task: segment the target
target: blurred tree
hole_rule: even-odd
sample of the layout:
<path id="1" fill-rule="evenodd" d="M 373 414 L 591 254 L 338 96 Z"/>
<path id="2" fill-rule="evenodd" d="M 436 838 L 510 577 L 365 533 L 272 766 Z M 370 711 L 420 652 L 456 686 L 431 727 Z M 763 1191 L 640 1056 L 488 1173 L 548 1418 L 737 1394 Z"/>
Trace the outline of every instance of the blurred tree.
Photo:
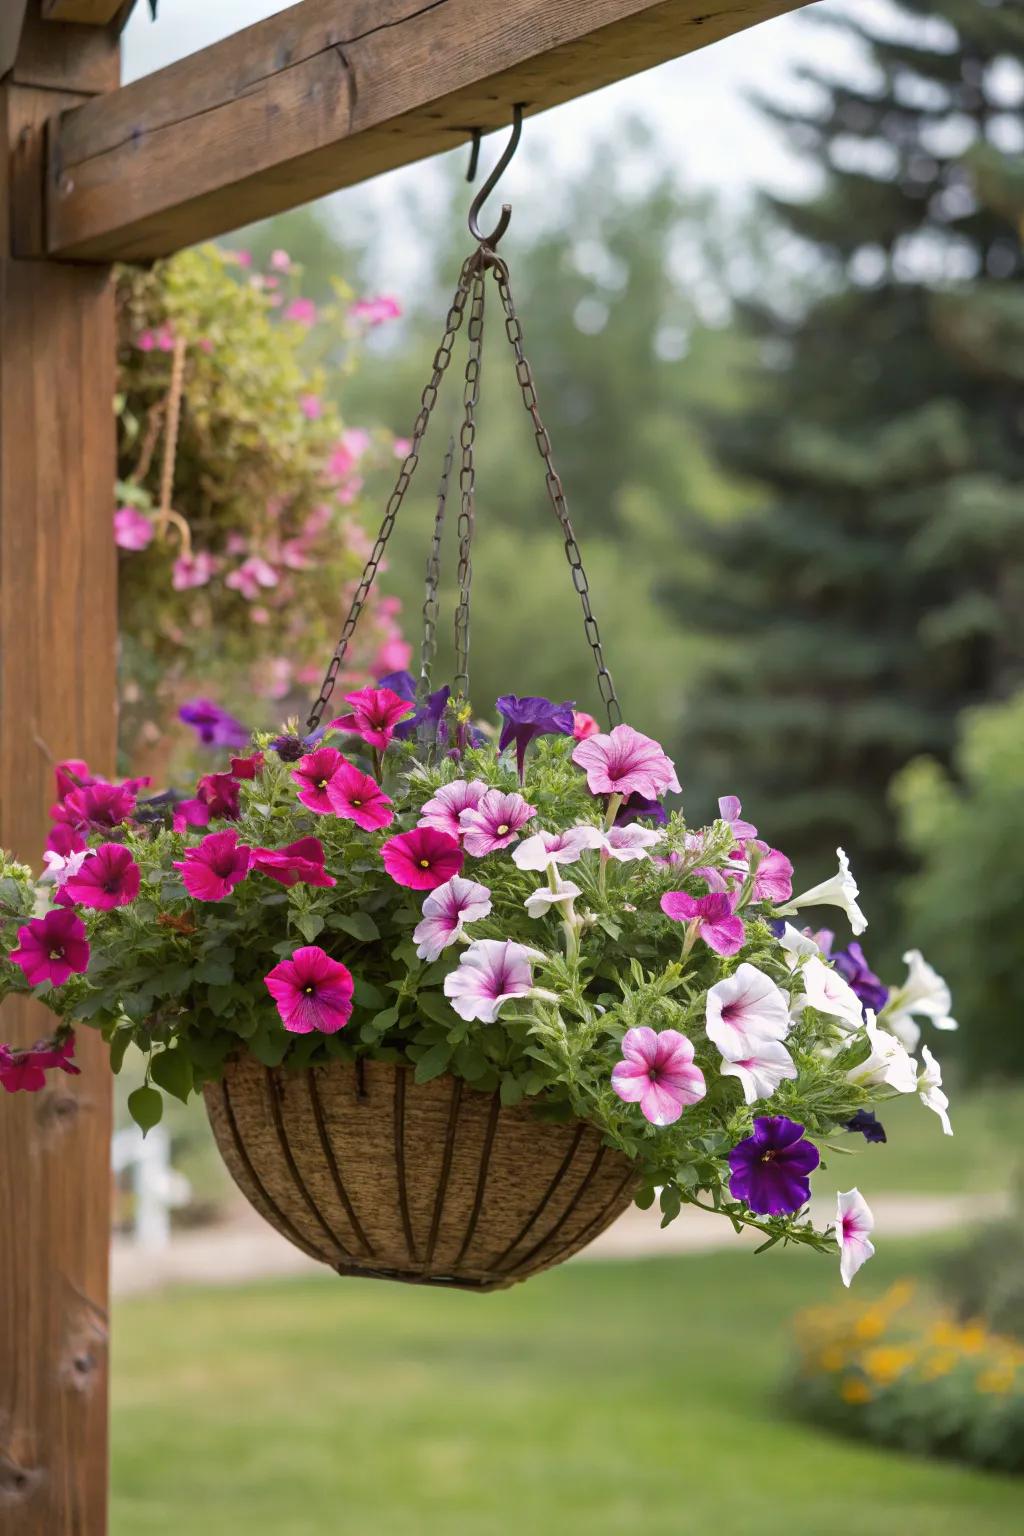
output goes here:
<path id="1" fill-rule="evenodd" d="M 862 41 L 866 68 L 852 79 L 802 71 L 816 105 L 767 109 L 821 169 L 821 190 L 807 202 L 767 201 L 799 250 L 816 252 L 822 289 L 807 308 L 779 303 L 773 291 L 742 306 L 748 329 L 761 351 L 755 408 L 721 415 L 710 425 L 724 470 L 756 479 L 771 493 L 768 506 L 727 524 L 691 520 L 682 536 L 723 573 L 715 586 L 683 576 L 675 600 L 720 646 L 691 702 L 687 732 L 699 745 L 701 774 L 744 794 L 759 820 L 771 806 L 771 835 L 806 864 L 841 840 L 849 850 L 880 928 L 893 913 L 891 876 L 900 863 L 885 788 L 900 765 L 923 751 L 947 760 L 960 708 L 1010 691 L 1024 670 L 1024 293 L 1021 242 L 1024 182 L 1016 156 L 1024 145 L 1024 8 L 1015 0 L 898 0 L 882 21 L 840 12 L 820 16 Z"/>

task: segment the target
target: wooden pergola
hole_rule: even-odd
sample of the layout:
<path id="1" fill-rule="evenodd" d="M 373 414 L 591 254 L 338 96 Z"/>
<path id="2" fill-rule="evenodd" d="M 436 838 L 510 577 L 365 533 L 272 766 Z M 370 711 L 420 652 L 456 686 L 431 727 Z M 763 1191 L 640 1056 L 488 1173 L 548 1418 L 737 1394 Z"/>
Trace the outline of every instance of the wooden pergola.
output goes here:
<path id="1" fill-rule="evenodd" d="M 84 757 L 98 770 L 114 773 L 116 732 L 116 562 L 111 530 L 115 473 L 115 335 L 111 263 L 149 260 L 451 147 L 475 129 L 507 127 L 514 102 L 534 113 L 691 51 L 801 4 L 804 0 L 307 0 L 138 82 L 119 87 L 119 35 L 135 0 L 0 0 L 0 844 L 36 863 L 46 834 L 52 787 L 48 758 Z M 82 1076 L 0 1103 L 0 1527 L 7 1536 L 100 1536 L 107 1528 L 107 1399 L 110 1077 L 103 1043 L 87 1029 L 78 1036 Z M 48 1014 L 26 1002 L 5 1007 L 0 1036 L 25 1045 L 48 1031 Z M 176 0 L 164 0 L 169 25 Z"/>

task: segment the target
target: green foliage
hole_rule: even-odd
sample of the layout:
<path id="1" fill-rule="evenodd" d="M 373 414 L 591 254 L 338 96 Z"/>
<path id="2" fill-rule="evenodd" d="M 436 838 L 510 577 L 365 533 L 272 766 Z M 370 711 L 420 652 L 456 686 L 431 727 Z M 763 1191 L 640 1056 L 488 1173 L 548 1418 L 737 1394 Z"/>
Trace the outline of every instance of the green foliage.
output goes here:
<path id="1" fill-rule="evenodd" d="M 1011 701 L 968 712 L 962 719 L 951 772 L 927 757 L 910 763 L 893 784 L 893 798 L 904 842 L 919 868 L 904 886 L 906 917 L 926 952 L 942 956 L 943 971 L 957 995 L 957 1014 L 964 1027 L 952 1046 L 960 1050 L 963 1071 L 973 1077 L 1024 1077 L 1024 1036 L 1016 1023 L 1024 1013 L 1024 972 L 1021 965 L 1021 891 L 1024 878 L 1024 698 L 1023 693 Z"/>

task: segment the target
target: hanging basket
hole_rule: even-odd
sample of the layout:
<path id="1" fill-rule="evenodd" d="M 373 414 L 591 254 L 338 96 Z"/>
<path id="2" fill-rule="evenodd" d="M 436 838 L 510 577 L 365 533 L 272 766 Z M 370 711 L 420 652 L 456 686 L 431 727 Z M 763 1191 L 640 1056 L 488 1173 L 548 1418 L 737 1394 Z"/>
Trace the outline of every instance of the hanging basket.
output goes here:
<path id="1" fill-rule="evenodd" d="M 503 1289 L 567 1259 L 604 1231 L 631 1202 L 636 1182 L 635 1168 L 624 1156 L 604 1146 L 598 1133 L 584 1122 L 546 1124 L 525 1104 L 502 1108 L 498 1094 L 481 1094 L 451 1075 L 417 1086 L 409 1069 L 388 1062 L 332 1063 L 298 1072 L 263 1067 L 249 1055 L 228 1065 L 221 1082 L 205 1086 L 206 1106 L 218 1147 L 235 1181 L 255 1209 L 296 1247 L 344 1276 L 362 1276 L 480 1291 Z"/>

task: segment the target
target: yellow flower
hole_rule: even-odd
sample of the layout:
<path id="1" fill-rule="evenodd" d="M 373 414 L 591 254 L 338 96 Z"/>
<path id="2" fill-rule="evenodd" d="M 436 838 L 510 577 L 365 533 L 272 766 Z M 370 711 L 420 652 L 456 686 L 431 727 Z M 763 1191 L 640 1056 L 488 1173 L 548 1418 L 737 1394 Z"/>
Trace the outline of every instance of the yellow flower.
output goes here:
<path id="1" fill-rule="evenodd" d="M 975 1385 L 979 1393 L 1005 1395 L 1014 1389 L 1017 1368 L 1009 1362 L 989 1366 L 976 1376 Z"/>
<path id="2" fill-rule="evenodd" d="M 853 1330 L 856 1338 L 863 1340 L 869 1340 L 881 1337 L 884 1332 L 886 1320 L 883 1314 L 877 1309 L 867 1309 L 858 1319 Z"/>
<path id="3" fill-rule="evenodd" d="M 840 1370 L 844 1367 L 847 1357 L 847 1352 L 840 1344 L 832 1344 L 821 1351 L 817 1358 L 817 1362 L 820 1368 L 827 1372 L 835 1372 Z"/>
<path id="4" fill-rule="evenodd" d="M 867 1382 L 858 1376 L 849 1376 L 843 1379 L 840 1389 L 840 1395 L 843 1401 L 852 1405 L 862 1405 L 871 1401 L 873 1395 Z"/>
<path id="5" fill-rule="evenodd" d="M 865 1352 L 862 1361 L 863 1367 L 872 1380 L 881 1385 L 889 1385 L 905 1372 L 914 1361 L 914 1352 L 911 1348 L 892 1345 L 876 1347 Z"/>
<path id="6" fill-rule="evenodd" d="M 959 1357 L 954 1350 L 945 1349 L 938 1351 L 927 1360 L 921 1370 L 921 1375 L 924 1380 L 935 1380 L 952 1372 L 959 1363 Z"/>

